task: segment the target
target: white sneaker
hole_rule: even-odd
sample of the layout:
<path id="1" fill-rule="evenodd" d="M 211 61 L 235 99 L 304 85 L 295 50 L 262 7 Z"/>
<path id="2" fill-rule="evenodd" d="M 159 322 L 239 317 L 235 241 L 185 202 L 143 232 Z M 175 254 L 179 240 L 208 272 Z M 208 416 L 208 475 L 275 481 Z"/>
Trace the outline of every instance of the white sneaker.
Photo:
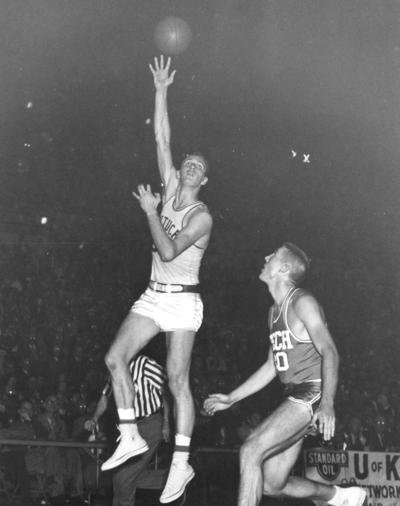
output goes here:
<path id="1" fill-rule="evenodd" d="M 347 499 L 348 500 L 345 499 L 343 506 L 362 506 L 366 498 L 366 492 L 363 488 L 359 487 L 350 487 L 344 489 Z"/>
<path id="2" fill-rule="evenodd" d="M 162 503 L 168 503 L 173 501 L 180 497 L 184 492 L 187 485 L 193 478 L 195 475 L 193 468 L 188 464 L 185 465 L 185 467 L 181 467 L 176 463 L 172 463 L 171 466 L 166 484 L 159 500 L 161 504 Z"/>
<path id="3" fill-rule="evenodd" d="M 147 451 L 149 448 L 145 440 L 140 436 L 135 436 L 135 438 L 128 436 L 121 437 L 118 446 L 111 457 L 102 464 L 101 469 L 103 471 L 107 471 L 114 468 L 119 466 L 129 459 L 133 457 L 141 454 Z"/>
<path id="4" fill-rule="evenodd" d="M 331 504 L 336 504 L 339 506 L 362 506 L 366 498 L 366 492 L 363 488 L 354 486 L 352 487 L 344 488 L 340 487 L 336 487 L 339 493 L 338 501 L 329 502 Z"/>

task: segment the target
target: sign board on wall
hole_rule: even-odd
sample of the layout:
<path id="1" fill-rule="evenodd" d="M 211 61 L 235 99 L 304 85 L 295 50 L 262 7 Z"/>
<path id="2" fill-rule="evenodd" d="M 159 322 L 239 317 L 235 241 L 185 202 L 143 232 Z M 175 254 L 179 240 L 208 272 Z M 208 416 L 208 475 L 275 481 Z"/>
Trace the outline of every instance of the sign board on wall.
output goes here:
<path id="1" fill-rule="evenodd" d="M 400 506 L 400 454 L 393 453 L 339 451 L 328 451 L 321 449 L 304 450 L 305 468 L 305 477 L 321 482 L 346 486 L 356 485 L 361 486 L 367 491 L 368 506 Z"/>

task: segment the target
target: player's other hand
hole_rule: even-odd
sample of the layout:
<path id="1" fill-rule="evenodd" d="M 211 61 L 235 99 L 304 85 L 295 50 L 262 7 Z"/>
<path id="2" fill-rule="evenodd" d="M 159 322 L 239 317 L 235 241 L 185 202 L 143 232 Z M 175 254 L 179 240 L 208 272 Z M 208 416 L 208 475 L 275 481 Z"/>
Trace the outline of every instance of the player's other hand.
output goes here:
<path id="1" fill-rule="evenodd" d="M 148 215 L 157 214 L 157 207 L 161 201 L 161 197 L 159 193 L 153 193 L 150 185 L 138 185 L 138 193 L 132 192 L 133 196 L 139 201 L 140 205 L 144 212 Z"/>
<path id="2" fill-rule="evenodd" d="M 320 406 L 316 410 L 312 422 L 314 425 L 318 425 L 319 432 L 322 434 L 325 441 L 329 441 L 333 437 L 335 433 L 335 415 L 333 407 L 329 405 L 325 405 L 321 402 Z"/>
<path id="3" fill-rule="evenodd" d="M 164 57 L 162 54 L 159 59 L 156 56 L 154 59 L 154 67 L 149 63 L 149 67 L 153 75 L 154 80 L 154 84 L 157 90 L 162 90 L 167 88 L 173 83 L 176 70 L 173 70 L 170 74 L 169 72 L 172 58 L 168 57 L 166 63 L 164 63 Z"/>
<path id="4" fill-rule="evenodd" d="M 216 412 L 228 409 L 233 404 L 231 400 L 229 395 L 217 393 L 209 396 L 204 402 L 204 409 L 207 414 L 211 416 Z"/>

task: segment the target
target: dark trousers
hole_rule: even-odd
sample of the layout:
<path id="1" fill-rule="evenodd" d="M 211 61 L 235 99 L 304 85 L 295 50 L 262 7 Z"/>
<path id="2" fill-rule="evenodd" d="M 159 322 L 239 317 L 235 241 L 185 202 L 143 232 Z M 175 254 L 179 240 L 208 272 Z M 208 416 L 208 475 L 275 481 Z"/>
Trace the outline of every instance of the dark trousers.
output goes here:
<path id="1" fill-rule="evenodd" d="M 0 455 L 0 466 L 5 468 L 5 479 L 14 485 L 19 485 L 21 494 L 25 500 L 29 497 L 29 478 L 26 466 L 25 457 L 25 450 L 20 448 L 2 452 Z"/>
<path id="2" fill-rule="evenodd" d="M 137 483 L 141 474 L 147 467 L 155 453 L 162 439 L 162 416 L 160 412 L 155 414 L 143 419 L 138 422 L 138 428 L 141 435 L 146 441 L 149 447 L 149 450 L 137 457 L 132 458 L 116 469 L 113 474 L 113 506 L 135 506 L 135 496 Z"/>

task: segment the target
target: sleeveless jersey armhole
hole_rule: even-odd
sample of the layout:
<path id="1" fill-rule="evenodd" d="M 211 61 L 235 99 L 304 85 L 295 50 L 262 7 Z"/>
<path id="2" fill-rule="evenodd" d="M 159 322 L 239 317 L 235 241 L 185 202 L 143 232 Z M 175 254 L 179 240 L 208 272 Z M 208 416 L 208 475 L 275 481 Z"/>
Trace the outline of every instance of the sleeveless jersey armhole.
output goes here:
<path id="1" fill-rule="evenodd" d="M 172 194 L 167 200 L 166 197 L 166 192 L 165 194 L 166 189 L 164 187 L 163 192 L 163 199 L 166 199 L 164 200 L 163 200 L 162 205 L 165 206 L 168 202 L 169 204 L 171 200 L 175 198 L 175 194 Z"/>
<path id="2" fill-rule="evenodd" d="M 191 205 L 193 206 L 189 208 L 183 217 L 182 221 L 182 225 L 184 223 L 187 216 L 189 214 L 195 209 L 202 205 L 206 205 L 202 202 L 200 201 Z M 193 246 L 200 250 L 204 250 L 207 248 L 199 246 L 196 242 L 192 244 L 194 245 Z M 185 224 L 184 227 L 186 224 L 185 222 Z"/>
<path id="3" fill-rule="evenodd" d="M 203 203 L 202 202 L 198 202 L 193 204 L 188 208 L 182 219 L 182 224 L 184 223 L 186 218 L 193 210 L 197 208 L 201 205 L 203 205 Z"/>
<path id="4" fill-rule="evenodd" d="M 309 343 L 313 341 L 310 339 L 302 339 L 295 335 L 293 331 L 291 329 L 289 325 L 288 318 L 288 311 L 289 305 L 292 299 L 294 294 L 300 290 L 302 290 L 300 288 L 296 288 L 290 295 L 286 303 L 286 306 L 284 310 L 284 323 L 290 334 L 297 342 L 304 343 Z"/>
<path id="5" fill-rule="evenodd" d="M 268 319 L 268 326 L 270 332 L 272 329 L 273 322 L 274 306 L 272 306 L 269 308 Z"/>

